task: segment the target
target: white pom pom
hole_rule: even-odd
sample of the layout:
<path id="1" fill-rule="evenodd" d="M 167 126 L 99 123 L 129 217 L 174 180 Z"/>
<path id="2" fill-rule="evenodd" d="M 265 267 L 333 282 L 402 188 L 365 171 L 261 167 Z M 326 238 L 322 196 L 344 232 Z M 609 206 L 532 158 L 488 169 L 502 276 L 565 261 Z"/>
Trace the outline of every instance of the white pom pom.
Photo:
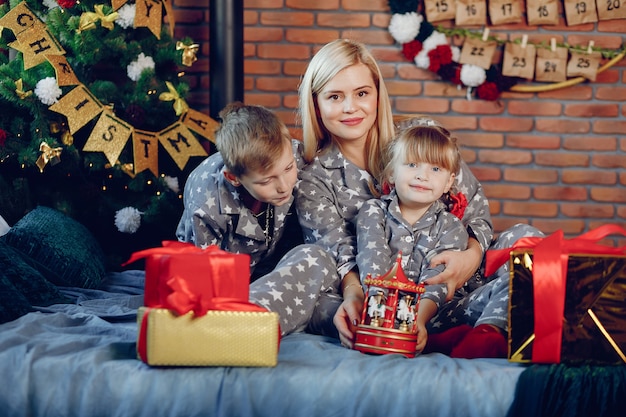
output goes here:
<path id="1" fill-rule="evenodd" d="M 46 77 L 37 82 L 34 92 L 41 102 L 46 105 L 51 105 L 57 103 L 58 99 L 62 94 L 62 90 L 58 86 L 56 79 L 53 77 Z"/>
<path id="2" fill-rule="evenodd" d="M 148 70 L 154 70 L 155 66 L 155 63 L 152 57 L 146 56 L 143 52 L 138 55 L 137 60 L 130 63 L 127 67 L 127 74 L 130 79 L 136 82 L 140 77 L 143 71 Z"/>
<path id="3" fill-rule="evenodd" d="M 164 179 L 169 189 L 171 189 L 174 193 L 178 193 L 180 191 L 179 182 L 178 178 L 176 177 L 169 176 L 165 176 Z"/>
<path id="4" fill-rule="evenodd" d="M 464 64 L 461 68 L 460 75 L 460 79 L 463 84 L 469 87 L 476 87 L 484 83 L 486 79 L 486 71 L 482 68 L 475 65 L 469 64 Z"/>
<path id="5" fill-rule="evenodd" d="M 428 51 L 427 51 L 423 49 L 415 56 L 414 61 L 415 63 L 418 68 L 427 69 L 429 68 L 430 64 L 430 59 L 428 55 Z"/>
<path id="6" fill-rule="evenodd" d="M 130 28 L 134 27 L 134 24 L 136 9 L 134 4 L 126 4 L 117 10 L 118 16 L 114 22 L 124 29 L 131 27 Z"/>
<path id="7" fill-rule="evenodd" d="M 448 41 L 444 33 L 434 31 L 423 43 L 423 50 L 429 51 L 434 49 L 440 45 L 448 45 Z"/>
<path id="8" fill-rule="evenodd" d="M 452 57 L 452 61 L 458 63 L 461 55 L 461 51 L 459 47 L 455 46 L 451 46 Z"/>
<path id="9" fill-rule="evenodd" d="M 388 28 L 391 35 L 398 43 L 402 44 L 410 42 L 415 39 L 419 32 L 423 17 L 415 12 L 409 12 L 411 13 L 399 14 L 397 13 L 392 15 Z"/>
<path id="10" fill-rule="evenodd" d="M 141 222 L 141 212 L 135 208 L 131 207 L 125 207 L 125 208 L 118 210 L 115 215 L 115 224 L 119 231 L 123 233 L 134 233 L 139 229 Z"/>

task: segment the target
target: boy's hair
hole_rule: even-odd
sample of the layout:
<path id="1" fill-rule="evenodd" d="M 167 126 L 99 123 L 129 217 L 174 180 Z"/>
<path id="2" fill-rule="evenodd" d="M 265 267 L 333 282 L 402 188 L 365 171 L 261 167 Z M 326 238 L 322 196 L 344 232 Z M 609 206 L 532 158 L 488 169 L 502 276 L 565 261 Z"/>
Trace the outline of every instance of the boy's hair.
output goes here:
<path id="1" fill-rule="evenodd" d="M 381 181 L 386 182 L 391 177 L 395 166 L 409 162 L 426 162 L 446 169 L 457 176 L 460 172 L 461 158 L 456 142 L 456 138 L 452 137 L 449 131 L 430 119 L 420 119 L 404 129 L 399 130 L 395 138 L 389 143 L 385 157 L 386 164 Z"/>
<path id="2" fill-rule="evenodd" d="M 291 136 L 285 124 L 271 111 L 262 106 L 254 105 L 246 105 L 240 102 L 234 102 L 227 105 L 219 114 L 222 122 L 215 134 L 216 142 L 216 147 L 222 156 L 226 168 L 235 176 L 239 177 L 250 171 L 265 171 L 271 168 L 275 162 L 283 153 L 286 145 L 291 146 Z"/>
<path id="3" fill-rule="evenodd" d="M 388 141 L 393 137 L 394 129 L 389 96 L 380 70 L 373 56 L 361 42 L 345 39 L 338 39 L 323 46 L 312 58 L 304 74 L 299 87 L 299 117 L 302 124 L 304 155 L 305 161 L 312 162 L 318 150 L 327 146 L 331 139 L 320 118 L 317 109 L 317 96 L 331 79 L 341 71 L 356 64 L 364 64 L 369 68 L 376 87 L 378 96 L 377 119 L 369 133 L 366 151 L 368 160 L 366 168 L 374 177 L 378 177 L 383 169 L 382 152 Z"/>

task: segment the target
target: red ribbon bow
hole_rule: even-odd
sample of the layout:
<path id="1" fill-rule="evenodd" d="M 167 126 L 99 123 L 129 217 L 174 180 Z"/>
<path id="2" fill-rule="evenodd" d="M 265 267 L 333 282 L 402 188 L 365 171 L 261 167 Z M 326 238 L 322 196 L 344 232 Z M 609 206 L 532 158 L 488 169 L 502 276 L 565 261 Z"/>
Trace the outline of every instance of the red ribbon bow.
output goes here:
<path id="1" fill-rule="evenodd" d="M 601 254 L 624 255 L 626 247 L 613 247 L 597 244 L 598 241 L 610 235 L 617 234 L 626 236 L 626 230 L 614 224 L 609 224 L 597 228 L 570 240 L 564 239 L 563 231 L 558 231 L 546 238 L 530 237 L 520 239 L 511 248 L 496 250 L 489 250 L 486 255 L 486 276 L 490 276 L 503 264 L 508 260 L 513 249 L 533 249 L 533 299 L 535 312 L 534 317 L 534 327 L 535 337 L 532 350 L 532 361 L 538 363 L 559 363 L 561 355 L 564 310 L 568 259 L 570 254 L 574 253 L 585 254 Z"/>

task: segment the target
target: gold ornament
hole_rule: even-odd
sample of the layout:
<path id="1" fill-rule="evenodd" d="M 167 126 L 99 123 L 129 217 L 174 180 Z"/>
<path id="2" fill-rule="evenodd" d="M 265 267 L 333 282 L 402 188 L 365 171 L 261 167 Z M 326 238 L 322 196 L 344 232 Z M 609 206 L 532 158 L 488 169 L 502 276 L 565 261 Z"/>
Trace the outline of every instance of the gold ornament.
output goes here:
<path id="1" fill-rule="evenodd" d="M 183 50 L 182 61 L 183 65 L 190 67 L 197 59 L 196 55 L 199 48 L 199 44 L 185 45 L 183 42 L 179 41 L 176 44 L 176 50 Z"/>
<path id="2" fill-rule="evenodd" d="M 69 130 L 65 130 L 62 135 L 61 138 L 62 143 L 66 146 L 72 146 L 74 142 L 74 140 L 73 136 Z"/>
<path id="3" fill-rule="evenodd" d="M 187 104 L 178 94 L 178 93 L 170 81 L 165 81 L 168 88 L 169 92 L 160 93 L 159 100 L 164 101 L 174 101 L 173 107 L 177 116 L 187 112 L 189 108 Z"/>
<path id="4" fill-rule="evenodd" d="M 104 27 L 110 30 L 114 29 L 114 21 L 118 16 L 118 12 L 113 12 L 107 15 L 104 14 L 103 9 L 104 5 L 96 5 L 94 8 L 95 12 L 86 12 L 81 15 L 77 32 L 79 33 L 86 30 L 92 30 L 96 28 L 96 22 L 100 21 L 102 27 Z"/>
<path id="5" fill-rule="evenodd" d="M 15 91 L 19 98 L 23 100 L 33 94 L 32 90 L 26 91 L 23 90 L 23 81 L 21 78 L 17 80 L 16 79 L 15 84 L 16 88 Z"/>
<path id="6" fill-rule="evenodd" d="M 62 151 L 61 147 L 52 148 L 45 142 L 40 143 L 40 151 L 42 152 L 35 164 L 39 167 L 41 174 L 45 166 L 49 163 L 52 165 L 55 165 L 60 162 L 60 156 Z"/>

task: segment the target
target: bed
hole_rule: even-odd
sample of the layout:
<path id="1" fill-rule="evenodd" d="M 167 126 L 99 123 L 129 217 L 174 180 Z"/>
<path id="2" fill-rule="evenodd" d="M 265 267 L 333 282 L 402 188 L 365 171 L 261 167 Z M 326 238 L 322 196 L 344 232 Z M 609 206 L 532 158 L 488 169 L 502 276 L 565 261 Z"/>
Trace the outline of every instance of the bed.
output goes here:
<path id="1" fill-rule="evenodd" d="M 137 359 L 136 348 L 137 330 L 136 311 L 143 304 L 144 272 L 141 268 L 105 273 L 96 286 L 56 286 L 64 301 L 42 306 L 32 306 L 30 311 L 0 325 L 0 372 L 3 382 L 0 392 L 1 416 L 91 417 L 102 416 L 269 416 L 471 416 L 484 417 L 545 415 L 550 416 L 621 416 L 626 405 L 625 366 L 604 367 L 551 365 L 521 365 L 502 359 L 453 359 L 436 352 L 410 359 L 398 354 L 374 356 L 343 348 L 336 339 L 304 333 L 289 334 L 281 339 L 277 367 L 259 368 L 229 367 L 151 367 Z"/>

